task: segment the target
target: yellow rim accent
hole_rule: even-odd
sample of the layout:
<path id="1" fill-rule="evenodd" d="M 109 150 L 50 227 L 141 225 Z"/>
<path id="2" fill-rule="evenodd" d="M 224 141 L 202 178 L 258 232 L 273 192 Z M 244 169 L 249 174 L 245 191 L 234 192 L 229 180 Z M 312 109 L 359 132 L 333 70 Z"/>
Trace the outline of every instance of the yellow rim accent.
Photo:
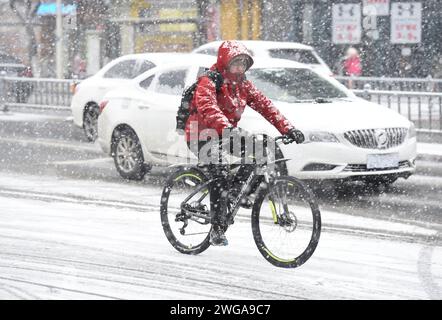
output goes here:
<path id="1" fill-rule="evenodd" d="M 187 174 L 183 174 L 177 177 L 174 181 L 178 181 L 181 178 L 186 176 L 193 177 L 199 180 L 199 181 L 203 180 L 201 178 L 193 174 L 191 174 L 185 173 Z"/>
<path id="2" fill-rule="evenodd" d="M 264 246 L 263 247 L 264 251 L 270 256 L 274 259 L 280 262 L 288 263 L 293 262 L 297 259 L 292 259 L 290 260 L 286 259 L 282 259 L 278 257 L 273 254 Z"/>
<path id="3" fill-rule="evenodd" d="M 193 177 L 199 180 L 200 181 L 202 181 L 201 177 L 197 176 L 193 174 L 189 174 L 185 173 L 187 174 L 183 174 L 177 177 L 174 181 L 178 181 L 180 178 L 188 176 Z M 209 190 L 207 189 L 202 192 L 205 194 L 209 193 Z"/>
<path id="4" fill-rule="evenodd" d="M 272 200 L 269 200 L 269 205 L 272 212 L 273 221 L 276 223 L 278 222 L 276 210 L 276 208 Z"/>

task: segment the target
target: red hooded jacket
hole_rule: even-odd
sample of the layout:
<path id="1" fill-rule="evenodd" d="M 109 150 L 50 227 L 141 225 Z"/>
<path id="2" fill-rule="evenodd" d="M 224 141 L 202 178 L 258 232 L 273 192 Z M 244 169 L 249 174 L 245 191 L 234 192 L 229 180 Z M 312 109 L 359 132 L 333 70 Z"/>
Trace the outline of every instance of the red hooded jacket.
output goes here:
<path id="1" fill-rule="evenodd" d="M 286 134 L 290 129 L 294 128 L 290 122 L 283 116 L 267 97 L 266 97 L 249 81 L 230 73 L 227 69 L 230 61 L 238 55 L 247 55 L 249 62 L 248 69 L 252 66 L 253 60 L 244 45 L 238 42 L 232 41 L 224 41 L 219 48 L 217 62 L 211 68 L 211 70 L 216 70 L 222 74 L 224 81 L 217 95 L 216 90 L 215 83 L 205 75 L 200 78 L 191 103 L 190 110 L 196 110 L 196 113 L 191 113 L 186 124 L 186 140 L 189 141 L 199 137 L 199 133 L 203 130 L 207 128 L 215 129 L 221 137 L 224 128 L 232 126 L 236 127 L 246 106 L 249 106 L 259 113 L 273 125 L 276 127 L 281 134 Z M 198 124 L 198 130 L 194 129 L 194 124 Z M 191 123 L 193 132 L 191 133 Z"/>
<path id="2" fill-rule="evenodd" d="M 361 61 L 358 55 L 353 57 L 350 57 L 345 60 L 344 65 L 346 75 L 351 76 L 359 76 L 362 74 Z"/>

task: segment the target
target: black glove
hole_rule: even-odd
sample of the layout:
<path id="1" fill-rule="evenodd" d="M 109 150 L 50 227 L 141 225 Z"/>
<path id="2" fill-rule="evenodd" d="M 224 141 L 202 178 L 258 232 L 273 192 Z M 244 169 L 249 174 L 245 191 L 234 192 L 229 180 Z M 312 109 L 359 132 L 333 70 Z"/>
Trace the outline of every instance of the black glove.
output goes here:
<path id="1" fill-rule="evenodd" d="M 290 129 L 286 135 L 289 144 L 290 143 L 295 142 L 298 144 L 302 143 L 305 139 L 304 135 L 300 130 L 292 128 L 293 129 Z"/>

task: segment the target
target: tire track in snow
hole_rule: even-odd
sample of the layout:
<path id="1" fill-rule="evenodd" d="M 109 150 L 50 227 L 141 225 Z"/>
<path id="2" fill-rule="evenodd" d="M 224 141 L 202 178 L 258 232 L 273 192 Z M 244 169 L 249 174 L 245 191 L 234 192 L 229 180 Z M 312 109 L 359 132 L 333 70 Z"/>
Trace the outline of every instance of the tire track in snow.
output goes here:
<path id="1" fill-rule="evenodd" d="M 49 194 L 45 192 L 28 191 L 19 189 L 4 188 L 0 188 L 0 195 L 8 197 L 29 199 L 50 202 L 58 201 L 56 202 L 73 203 L 83 205 L 92 205 L 101 206 L 119 209 L 129 209 L 145 213 L 148 212 L 159 212 L 160 204 L 141 203 L 132 201 L 96 199 L 83 196 L 67 194 Z M 389 231 L 359 227 L 355 228 L 350 226 L 326 223 L 322 223 L 322 232 L 331 232 L 349 235 L 357 235 L 369 238 L 384 239 L 392 239 L 409 242 L 418 242 L 427 244 L 430 242 L 435 245 L 442 245 L 442 238 L 441 233 L 435 231 L 433 235 L 425 235 L 413 233 L 388 230 Z M 235 221 L 250 221 L 250 214 L 245 215 L 240 212 L 236 217 Z"/>
<path id="2" fill-rule="evenodd" d="M 163 276 L 167 278 L 166 285 L 173 285 L 172 289 L 182 293 L 194 293 L 194 288 L 198 288 L 202 290 L 202 294 L 209 296 L 209 291 L 218 292 L 217 298 L 225 298 L 229 294 L 257 298 L 268 297 L 272 298 L 277 297 L 282 297 L 290 299 L 304 299 L 300 296 L 295 294 L 287 294 L 282 287 L 281 292 L 275 290 L 261 290 L 264 288 L 271 287 L 272 283 L 253 283 L 252 287 L 246 282 L 244 282 L 244 275 L 224 267 L 215 263 L 211 263 L 209 268 L 206 266 L 202 267 L 196 262 L 193 264 L 182 264 L 181 262 L 157 259 L 156 257 L 147 261 L 142 257 L 135 265 L 143 266 L 148 269 L 143 269 L 141 275 L 136 273 L 141 271 L 137 268 L 127 268 L 120 266 L 116 267 L 112 265 L 119 261 L 117 255 L 110 256 L 106 253 L 116 253 L 111 250 L 101 250 L 96 248 L 91 254 L 91 257 L 104 254 L 110 263 L 96 264 L 96 268 L 105 267 L 113 268 L 111 275 L 119 272 L 119 270 L 129 274 L 131 278 L 135 278 L 138 281 L 154 281 Z M 76 196 L 68 195 L 57 195 L 35 192 L 20 191 L 8 189 L 10 190 L 1 190 L 7 195 L 8 191 L 11 197 L 24 198 L 28 197 L 35 200 L 54 202 L 73 202 L 77 204 L 83 204 L 75 200 Z M 69 243 L 59 242 L 61 244 L 84 254 L 84 249 L 93 250 L 89 247 L 85 246 L 72 245 Z M 117 203 L 117 208 L 124 208 L 125 204 L 120 201 L 109 201 L 105 200 L 105 206 L 113 206 Z M 161 281 L 156 283 L 152 283 L 148 288 L 164 290 L 164 285 Z M 145 213 L 147 208 L 143 203 L 138 210 L 131 207 L 127 209 L 136 210 Z M 75 260 L 64 259 L 63 265 L 70 265 L 75 264 Z M 47 239 L 31 239 L 52 244 L 56 243 Z M 47 257 L 48 265 L 54 263 L 54 257 Z M 202 274 L 202 270 L 210 271 L 210 275 L 206 276 Z M 86 272 L 91 269 L 91 264 L 86 264 Z M 177 269 L 180 270 L 185 269 L 182 274 L 176 274 Z M 97 202 L 96 199 L 84 197 L 84 199 Z M 157 211 L 159 206 L 153 205 L 149 205 Z M 224 274 L 218 281 L 216 274 Z M 137 205 L 137 202 L 130 202 L 130 206 Z M 240 280 L 240 284 L 238 286 L 233 282 Z M 27 241 L 30 239 L 17 238 L 19 240 Z M 8 225 L 0 227 L 13 229 Z M 238 217 L 244 221 L 248 218 Z M 99 202 L 93 205 L 102 206 Z M 6 250 L 1 250 L 2 254 Z M 253 270 L 247 269 L 253 273 Z M 147 262 L 148 266 L 144 266 Z M 263 280 L 261 276 L 259 280 Z M 122 283 L 118 281 L 114 283 Z M 185 281 L 185 285 L 181 284 Z M 56 286 L 61 288 L 64 286 Z"/>
<path id="3" fill-rule="evenodd" d="M 14 297 L 24 300 L 29 299 L 34 300 L 39 298 L 35 295 L 30 293 L 23 289 L 19 288 L 15 286 L 4 283 L 0 283 L 0 292 L 3 291 L 8 293 Z"/>
<path id="4" fill-rule="evenodd" d="M 9 253 L 5 253 L 4 256 L 27 258 L 32 262 L 40 263 L 44 266 L 50 260 L 51 267 L 55 265 L 60 266 L 68 265 L 78 270 L 76 277 L 80 279 L 96 280 L 144 288 L 154 288 L 164 290 L 164 283 L 170 284 L 174 283 L 169 291 L 195 295 L 194 287 L 202 288 L 206 290 L 202 296 L 206 298 L 215 299 L 227 299 L 233 295 L 248 297 L 272 299 L 276 298 L 283 299 L 307 299 L 304 297 L 270 290 L 266 290 L 249 286 L 229 284 L 228 291 L 224 290 L 224 294 L 211 294 L 208 292 L 220 292 L 220 288 L 225 288 L 226 282 L 221 280 L 217 281 L 211 280 L 206 278 L 202 278 L 201 268 L 199 266 L 188 264 L 175 265 L 176 261 L 171 261 L 155 259 L 149 261 L 149 270 L 145 269 L 141 270 L 133 267 L 115 266 L 108 264 L 96 263 L 52 257 L 48 258 L 32 255 L 21 255 Z M 38 268 L 28 268 L 20 266 L 0 265 L 0 269 L 10 268 L 14 268 L 18 270 L 33 271 L 67 276 L 71 275 L 69 273 Z M 80 274 L 83 269 L 91 273 L 98 269 L 100 274 L 96 276 L 89 276 Z M 205 271 L 212 271 L 215 274 L 221 271 L 219 267 L 210 269 Z M 182 269 L 185 268 L 186 272 L 181 272 L 181 274 L 174 274 L 178 268 Z M 155 281 L 159 284 L 149 283 L 147 286 L 140 281 Z M 121 279 L 109 278 L 114 277 L 129 278 L 131 281 Z M 116 299 L 123 299 L 120 297 L 112 297 Z M 90 294 L 96 294 L 89 292 L 84 292 Z M 263 284 L 256 284 L 261 287 Z M 81 292 L 78 289 L 74 292 Z M 224 270 L 225 273 L 230 270 Z M 186 285 L 181 284 L 184 281 Z"/>
<path id="5" fill-rule="evenodd" d="M 44 287 L 49 289 L 50 290 L 56 289 L 59 290 L 81 294 L 98 297 L 100 298 L 113 299 L 119 299 L 116 297 L 100 294 L 79 290 L 65 288 L 52 285 L 46 284 L 39 282 L 24 280 L 0 276 L 0 280 L 6 281 L 10 281 L 16 283 L 20 283 L 29 285 L 34 286 Z"/>
<path id="6" fill-rule="evenodd" d="M 435 278 L 437 277 L 432 270 L 432 259 L 434 248 L 434 246 L 430 246 L 426 245 L 427 246 L 423 246 L 419 253 L 419 256 L 417 266 L 418 274 L 421 282 L 430 299 L 434 300 L 438 300 L 442 299 L 442 288 L 438 284 Z"/>

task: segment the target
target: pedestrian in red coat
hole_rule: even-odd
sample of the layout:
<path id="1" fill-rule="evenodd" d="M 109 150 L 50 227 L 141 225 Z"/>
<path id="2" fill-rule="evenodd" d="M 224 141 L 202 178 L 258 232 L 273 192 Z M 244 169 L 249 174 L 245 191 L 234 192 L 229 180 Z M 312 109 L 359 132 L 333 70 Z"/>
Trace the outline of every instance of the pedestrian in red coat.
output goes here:
<path id="1" fill-rule="evenodd" d="M 280 112 L 267 97 L 262 94 L 245 76 L 245 72 L 252 66 L 253 60 L 245 46 L 237 41 L 225 41 L 219 46 L 217 62 L 211 67 L 211 71 L 217 72 L 222 76 L 223 82 L 217 93 L 215 82 L 205 75 L 200 77 L 190 107 L 190 115 L 186 124 L 186 140 L 190 149 L 200 157 L 203 146 L 211 142 L 199 134 L 206 129 L 213 129 L 221 140 L 227 131 L 230 137 L 235 136 L 245 136 L 245 132 L 237 127 L 245 108 L 249 106 L 259 113 L 273 125 L 277 128 L 280 133 L 285 135 L 293 141 L 301 144 L 304 140 L 303 134 L 292 125 Z M 209 164 L 209 169 L 214 177 L 218 178 L 219 183 L 211 187 L 210 193 L 212 220 L 213 227 L 210 236 L 211 245 L 227 245 L 227 240 L 224 233 L 228 227 L 224 220 L 226 209 L 226 199 L 223 192 L 227 185 L 227 181 L 222 179 L 225 175 L 225 165 L 219 164 Z M 247 165 L 243 165 L 236 177 L 247 177 L 250 172 Z M 251 207 L 251 202 L 242 203 L 243 207 Z M 242 153 L 234 156 L 244 157 L 244 148 L 240 148 Z M 232 145 L 229 151 L 234 154 Z"/>
<path id="2" fill-rule="evenodd" d="M 344 62 L 344 72 L 346 76 L 360 76 L 362 73 L 361 59 L 356 48 L 350 47 L 347 51 L 346 56 Z M 353 87 L 352 82 L 352 80 L 349 80 L 348 86 L 350 89 Z"/>

